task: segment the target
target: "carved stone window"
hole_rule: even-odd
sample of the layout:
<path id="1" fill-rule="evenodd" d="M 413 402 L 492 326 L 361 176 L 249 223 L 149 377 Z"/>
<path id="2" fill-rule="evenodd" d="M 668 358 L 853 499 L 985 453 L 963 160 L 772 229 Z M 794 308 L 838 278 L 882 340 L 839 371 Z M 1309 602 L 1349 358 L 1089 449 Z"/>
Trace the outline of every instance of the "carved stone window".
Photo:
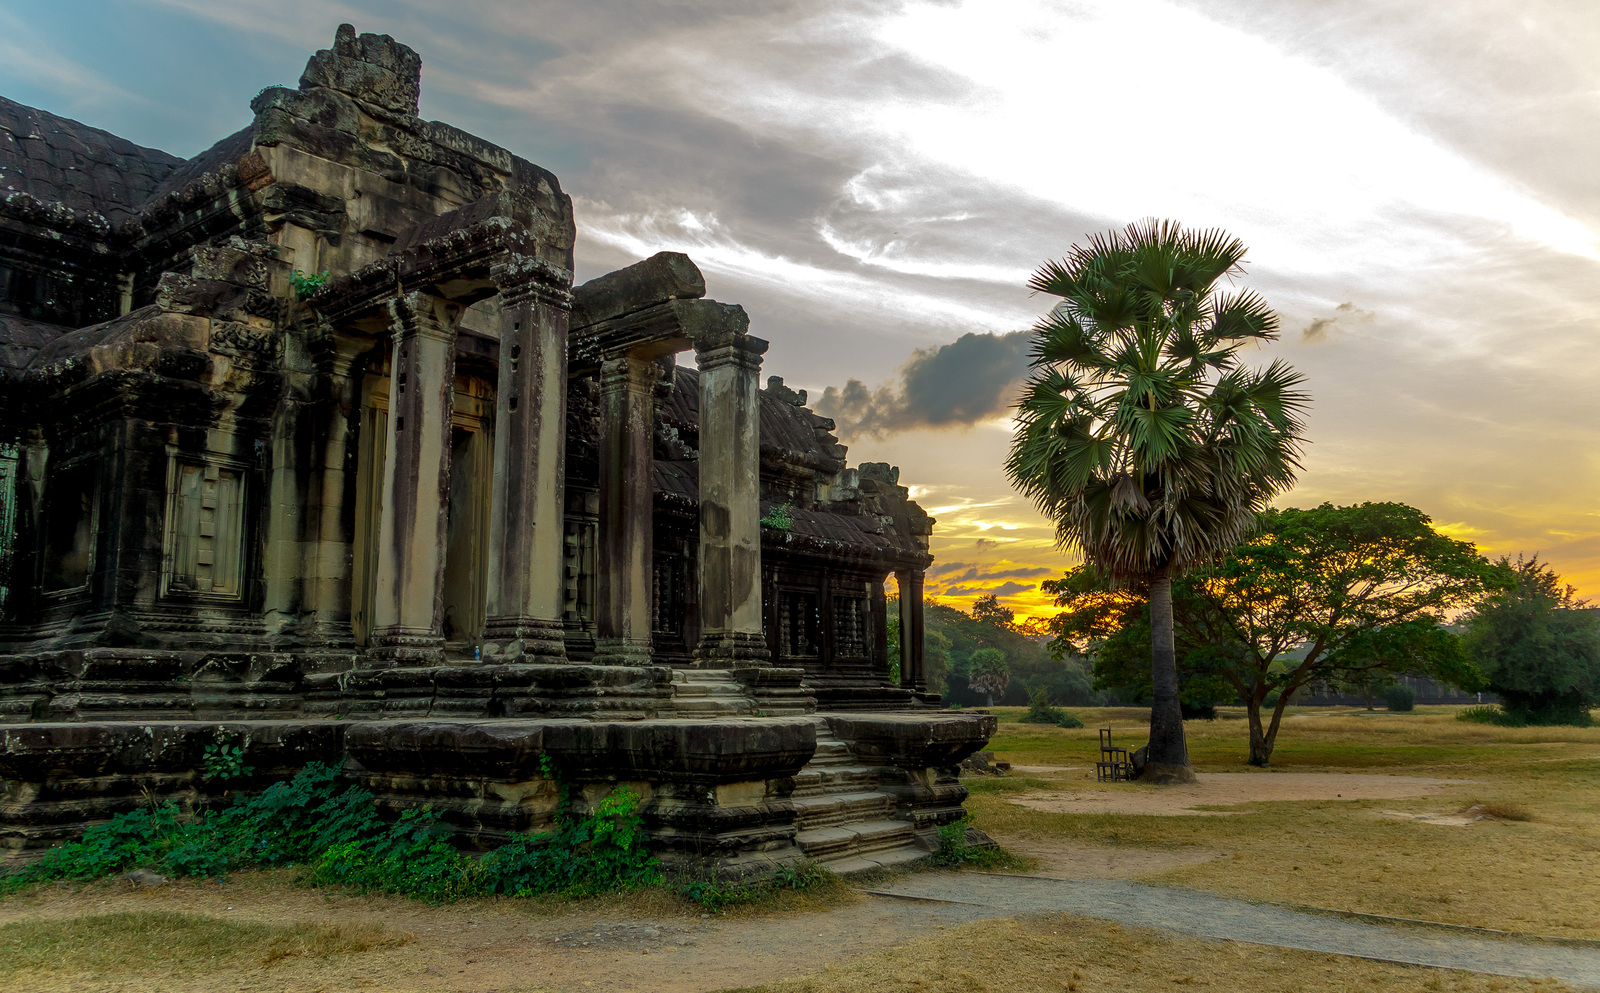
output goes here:
<path id="1" fill-rule="evenodd" d="M 164 588 L 167 593 L 190 594 L 237 600 L 241 597 L 244 583 L 245 491 L 244 479 L 239 467 L 174 459 L 171 465 L 166 536 Z"/>
<path id="2" fill-rule="evenodd" d="M 779 644 L 781 656 L 789 658 L 816 658 L 820 656 L 821 645 L 818 602 L 819 598 L 815 590 L 779 590 Z"/>
<path id="3" fill-rule="evenodd" d="M 865 597 L 842 595 L 835 591 L 833 598 L 835 621 L 835 653 L 839 658 L 862 659 L 869 657 L 867 638 L 868 624 L 868 605 Z"/>

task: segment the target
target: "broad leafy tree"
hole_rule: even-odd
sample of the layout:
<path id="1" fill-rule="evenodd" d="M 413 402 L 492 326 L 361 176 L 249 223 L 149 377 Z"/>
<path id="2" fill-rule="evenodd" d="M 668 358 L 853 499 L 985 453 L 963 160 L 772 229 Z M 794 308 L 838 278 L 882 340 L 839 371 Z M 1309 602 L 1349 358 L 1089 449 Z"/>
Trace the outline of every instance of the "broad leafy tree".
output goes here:
<path id="1" fill-rule="evenodd" d="M 1499 564 L 1514 573 L 1516 584 L 1480 605 L 1468 619 L 1465 642 L 1469 653 L 1483 673 L 1488 688 L 1499 694 L 1503 710 L 1515 720 L 1538 724 L 1590 724 L 1590 709 L 1600 704 L 1600 615 L 1576 597 L 1576 588 L 1562 583 L 1554 571 L 1535 557 L 1525 559 L 1519 556 L 1515 563 L 1503 558 Z"/>
<path id="2" fill-rule="evenodd" d="M 1357 506 L 1263 511 L 1251 536 L 1219 562 L 1191 571 L 1177 582 L 1173 597 L 1184 684 L 1212 695 L 1225 686 L 1245 704 L 1249 720 L 1251 765 L 1269 763 L 1286 706 L 1294 694 L 1312 683 L 1383 683 L 1397 675 L 1423 675 L 1469 688 L 1479 685 L 1479 675 L 1463 653 L 1459 638 L 1443 626 L 1450 614 L 1510 585 L 1510 572 L 1483 559 L 1473 545 L 1439 534 L 1422 512 L 1400 503 L 1368 503 Z M 1099 589 L 1070 574 L 1052 586 L 1065 610 L 1056 620 L 1057 631 L 1069 640 L 1094 641 L 1097 678 L 1114 678 L 1126 644 L 1147 637 L 1148 622 L 1116 604 L 1126 595 Z"/>
<path id="3" fill-rule="evenodd" d="M 1030 288 L 1062 299 L 1035 327 L 1031 355 L 1034 371 L 1019 402 L 1018 427 L 1006 465 L 1009 479 L 1056 524 L 1058 542 L 1078 552 L 1109 582 L 1147 590 L 1152 636 L 1151 680 L 1153 693 L 1147 775 L 1159 783 L 1193 780 L 1183 729 L 1174 644 L 1172 581 L 1194 567 L 1213 561 L 1241 541 L 1268 500 L 1292 484 L 1301 444 L 1302 377 L 1278 360 L 1257 371 L 1242 367 L 1238 353 L 1246 345 L 1277 337 L 1279 319 L 1258 294 L 1224 285 L 1243 272 L 1244 245 L 1221 231 L 1187 231 L 1174 223 L 1150 221 L 1091 238 L 1059 262 L 1048 262 L 1030 279 Z"/>

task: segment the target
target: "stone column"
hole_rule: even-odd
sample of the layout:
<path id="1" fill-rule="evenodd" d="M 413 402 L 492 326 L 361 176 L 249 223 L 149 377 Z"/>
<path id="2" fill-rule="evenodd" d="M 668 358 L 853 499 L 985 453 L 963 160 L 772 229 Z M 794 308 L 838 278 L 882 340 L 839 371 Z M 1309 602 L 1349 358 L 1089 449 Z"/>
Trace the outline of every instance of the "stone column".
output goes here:
<path id="1" fill-rule="evenodd" d="M 699 408 L 700 583 L 702 632 L 696 655 L 701 666 L 770 666 L 770 655 L 762 629 L 759 445 L 759 371 L 768 342 L 737 331 L 725 331 L 695 340 L 700 389 Z"/>
<path id="2" fill-rule="evenodd" d="M 595 663 L 645 665 L 650 662 L 653 565 L 653 527 L 654 385 L 662 370 L 654 361 L 625 355 L 605 359 L 600 374 L 602 415 L 600 465 L 597 629 Z"/>
<path id="3" fill-rule="evenodd" d="M 899 591 L 901 686 L 919 692 L 926 692 L 924 641 L 924 570 L 901 570 L 896 572 Z"/>
<path id="4" fill-rule="evenodd" d="M 389 303 L 393 337 L 387 458 L 384 471 L 372 640 L 374 661 L 390 664 L 430 664 L 443 660 L 442 583 L 445 558 L 456 327 L 463 308 L 423 293 L 410 293 Z"/>
<path id="5" fill-rule="evenodd" d="M 563 615 L 564 460 L 569 292 L 525 277 L 522 282 L 503 287 L 489 551 L 487 615 L 483 641 L 487 656 L 538 663 L 565 662 Z"/>
<path id="6" fill-rule="evenodd" d="M 356 358 L 373 347 L 371 341 L 343 337 L 323 328 L 325 348 L 318 371 L 325 381 L 326 434 L 318 452 L 318 491 L 315 536 L 303 566 L 311 584 L 305 606 L 317 617 L 316 628 L 320 638 L 349 644 L 352 603 L 352 533 L 344 512 L 346 492 L 351 476 L 346 467 L 350 459 L 350 422 L 360 407 L 359 381 L 351 373 Z"/>

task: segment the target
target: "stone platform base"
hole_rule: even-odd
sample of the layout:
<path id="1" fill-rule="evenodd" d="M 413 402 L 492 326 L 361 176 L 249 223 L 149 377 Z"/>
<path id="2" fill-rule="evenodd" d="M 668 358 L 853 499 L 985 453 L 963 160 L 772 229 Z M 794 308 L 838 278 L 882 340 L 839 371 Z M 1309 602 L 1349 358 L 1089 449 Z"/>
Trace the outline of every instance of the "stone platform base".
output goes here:
<path id="1" fill-rule="evenodd" d="M 376 718 L 549 718 L 572 717 L 634 719 L 704 716 L 799 716 L 817 711 L 817 697 L 800 668 L 744 667 L 731 669 L 677 668 L 665 665 L 544 664 L 465 660 L 428 666 L 380 666 L 348 652 L 184 652 L 152 649 L 98 648 L 0 656 L 0 724 L 52 721 L 291 719 L 305 717 Z M 885 710 L 915 704 L 906 691 L 888 690 L 886 695 L 859 688 L 847 696 L 858 710 L 868 701 Z"/>
<path id="2" fill-rule="evenodd" d="M 127 721 L 17 724 L 0 728 L 0 846 L 8 863 L 26 860 L 50 845 L 155 797 L 189 808 L 220 798 L 225 789 L 257 790 L 313 761 L 340 762 L 348 779 L 372 791 L 387 814 L 427 805 L 441 812 L 463 849 L 483 850 L 552 823 L 564 786 L 572 814 L 580 815 L 609 791 L 624 785 L 638 793 L 651 846 L 669 871 L 700 877 L 759 879 L 808 857 L 846 872 L 915 858 L 937 846 L 937 827 L 960 818 L 966 791 L 955 778 L 960 759 L 982 747 L 995 730 L 995 717 L 975 714 L 850 714 L 800 716 L 620 720 L 560 718 L 226 721 Z M 255 774 L 247 781 L 217 782 L 204 776 L 204 748 L 220 742 L 242 745 Z"/>

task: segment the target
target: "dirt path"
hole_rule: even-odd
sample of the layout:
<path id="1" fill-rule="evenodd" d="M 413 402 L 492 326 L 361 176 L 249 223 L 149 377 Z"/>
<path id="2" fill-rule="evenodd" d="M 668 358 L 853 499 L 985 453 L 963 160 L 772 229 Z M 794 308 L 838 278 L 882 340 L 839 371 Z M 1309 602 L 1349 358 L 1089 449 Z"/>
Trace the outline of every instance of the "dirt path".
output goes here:
<path id="1" fill-rule="evenodd" d="M 436 907 L 398 898 L 343 896 L 239 877 L 233 883 L 182 882 L 143 891 L 67 889 L 13 898 L 0 903 L 0 924 L 26 919 L 62 919 L 130 911 L 175 911 L 241 923 L 379 926 L 406 939 L 404 945 L 324 958 L 239 963 L 238 969 L 207 974 L 178 966 L 153 984 L 153 975 L 90 977 L 65 962 L 45 973 L 13 974 L 0 981 L 6 991 L 45 993 L 164 990 L 178 993 L 380 990 L 534 993 L 538 991 L 698 993 L 801 976 L 934 930 L 1009 913 L 976 905 L 934 904 L 865 897 L 830 911 L 751 918 L 637 913 L 624 908 L 586 909 L 582 903 L 554 913 L 512 900 L 480 901 Z"/>
<path id="2" fill-rule="evenodd" d="M 1060 912 L 1204 937 L 1511 977 L 1540 978 L 1551 977 L 1575 984 L 1600 987 L 1600 945 L 1558 942 L 1510 940 L 1467 931 L 1425 926 L 1393 926 L 1213 896 L 1209 894 L 1147 886 L 1116 880 L 1065 880 L 978 873 L 929 873 L 917 874 L 870 890 L 874 894 L 920 901 L 941 901 L 1013 914 Z"/>
<path id="3" fill-rule="evenodd" d="M 1226 816 L 1244 811 L 1200 809 L 1266 801 L 1393 799 L 1428 795 L 1471 780 L 1373 774 L 1309 773 L 1202 773 L 1194 784 L 1130 789 L 1127 784 L 1118 784 L 1116 789 L 1075 788 L 1019 795 L 1009 802 L 1045 812 L 1135 814 L 1165 816 Z"/>

